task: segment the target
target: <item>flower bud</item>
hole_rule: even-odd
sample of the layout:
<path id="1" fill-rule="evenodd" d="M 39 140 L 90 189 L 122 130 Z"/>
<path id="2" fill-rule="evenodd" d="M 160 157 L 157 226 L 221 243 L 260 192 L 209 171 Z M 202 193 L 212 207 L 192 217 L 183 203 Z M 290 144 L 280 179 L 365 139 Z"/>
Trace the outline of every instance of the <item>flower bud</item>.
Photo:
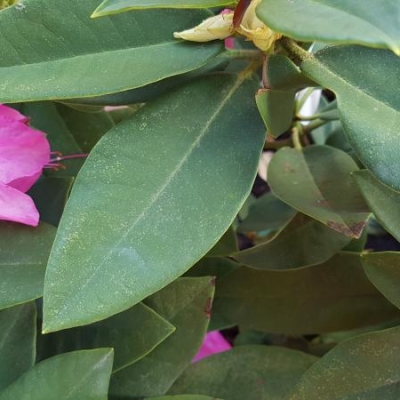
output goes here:
<path id="1" fill-rule="evenodd" d="M 214 16 L 207 19 L 197 26 L 193 28 L 180 32 L 175 32 L 174 37 L 186 40 L 198 42 L 205 42 L 214 40 L 219 39 L 224 39 L 228 37 L 232 34 L 232 24 L 233 12 L 228 12 L 230 13 L 225 13 Z"/>
<path id="2" fill-rule="evenodd" d="M 243 35 L 249 40 L 253 41 L 254 45 L 263 51 L 269 50 L 276 40 L 280 39 L 282 36 L 282 34 L 275 32 L 268 27 L 260 20 L 258 18 L 256 14 L 256 8 L 261 1 L 262 0 L 252 0 L 249 6 L 244 15 L 240 25 L 237 29 L 237 32 Z"/>
<path id="3" fill-rule="evenodd" d="M 0 10 L 1 10 L 10 6 L 13 5 L 19 1 L 20 0 L 0 0 Z"/>

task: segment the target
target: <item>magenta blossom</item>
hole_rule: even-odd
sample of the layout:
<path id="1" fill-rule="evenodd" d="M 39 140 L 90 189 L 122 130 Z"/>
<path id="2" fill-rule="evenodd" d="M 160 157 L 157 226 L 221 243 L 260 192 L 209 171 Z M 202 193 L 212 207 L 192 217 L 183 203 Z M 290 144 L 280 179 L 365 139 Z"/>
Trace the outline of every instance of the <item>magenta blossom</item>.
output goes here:
<path id="1" fill-rule="evenodd" d="M 193 360 L 193 362 L 199 361 L 203 358 L 210 356 L 214 354 L 229 350 L 231 349 L 231 346 L 225 339 L 219 331 L 213 331 L 206 334 L 205 338 L 202 345 L 197 354 Z"/>
<path id="2" fill-rule="evenodd" d="M 0 220 L 4 220 L 18 222 L 28 225 L 37 226 L 39 221 L 39 214 L 35 206 L 33 201 L 25 192 L 30 189 L 42 173 L 42 168 L 50 163 L 50 147 L 48 142 L 44 133 L 27 126 L 28 118 L 11 108 L 0 104 Z"/>

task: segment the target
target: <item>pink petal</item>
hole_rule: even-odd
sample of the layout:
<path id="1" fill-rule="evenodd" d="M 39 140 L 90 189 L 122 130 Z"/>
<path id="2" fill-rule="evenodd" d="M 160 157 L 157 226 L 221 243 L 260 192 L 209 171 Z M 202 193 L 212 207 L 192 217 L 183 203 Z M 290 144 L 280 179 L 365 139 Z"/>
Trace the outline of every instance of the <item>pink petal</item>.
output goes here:
<path id="1" fill-rule="evenodd" d="M 18 222 L 28 225 L 37 226 L 39 222 L 39 214 L 32 199 L 27 195 L 15 189 L 4 184 L 0 183 L 0 220 L 4 220 Z"/>
<path id="2" fill-rule="evenodd" d="M 29 118 L 23 115 L 17 111 L 10 107 L 8 107 L 2 104 L 0 104 L 0 117 L 4 117 L 8 119 L 17 121 L 21 122 L 25 124 L 29 121 Z"/>
<path id="3" fill-rule="evenodd" d="M 18 121 L 8 119 L 0 116 L 0 182 L 13 187 L 23 192 L 27 191 L 35 182 L 40 175 L 43 167 L 50 161 L 50 147 L 48 142 L 44 133 L 33 129 Z"/>
<path id="4" fill-rule="evenodd" d="M 231 345 L 227 342 L 219 331 L 214 331 L 206 334 L 204 341 L 196 356 L 194 357 L 193 362 L 199 361 L 201 359 L 212 355 L 218 353 L 229 350 L 231 349 Z"/>

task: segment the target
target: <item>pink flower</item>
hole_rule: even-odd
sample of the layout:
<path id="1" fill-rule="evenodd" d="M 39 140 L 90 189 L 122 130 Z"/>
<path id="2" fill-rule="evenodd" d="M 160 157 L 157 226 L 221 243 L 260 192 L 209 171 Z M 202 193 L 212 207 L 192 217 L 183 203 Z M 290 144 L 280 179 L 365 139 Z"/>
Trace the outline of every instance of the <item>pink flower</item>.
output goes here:
<path id="1" fill-rule="evenodd" d="M 210 356 L 214 354 L 229 350 L 231 349 L 231 345 L 227 342 L 219 331 L 213 331 L 206 334 L 205 338 L 202 345 L 197 354 L 193 360 L 193 362 L 199 361 L 203 358 Z"/>
<path id="2" fill-rule="evenodd" d="M 37 226 L 39 222 L 39 214 L 32 199 L 24 193 L 34 184 L 41 174 L 43 167 L 50 163 L 50 147 L 48 142 L 44 133 L 33 129 L 27 126 L 28 118 L 11 108 L 0 104 L 0 220 L 4 220 L 18 222 L 28 225 Z"/>

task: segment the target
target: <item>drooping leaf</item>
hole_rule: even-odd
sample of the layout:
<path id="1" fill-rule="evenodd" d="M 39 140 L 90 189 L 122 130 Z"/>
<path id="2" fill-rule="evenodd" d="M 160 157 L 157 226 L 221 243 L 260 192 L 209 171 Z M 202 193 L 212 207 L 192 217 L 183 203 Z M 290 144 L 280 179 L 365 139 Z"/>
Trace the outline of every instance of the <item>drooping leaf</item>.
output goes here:
<path id="1" fill-rule="evenodd" d="M 297 269 L 281 271 L 260 270 L 244 267 L 238 267 L 220 280 L 214 304 L 213 311 L 225 316 L 227 320 L 240 325 L 245 329 L 263 330 L 267 332 L 293 334 L 316 333 L 353 329 L 374 324 L 399 317 L 399 313 L 366 278 L 358 253 L 340 253 L 324 263 Z"/>
<path id="2" fill-rule="evenodd" d="M 370 280 L 385 297 L 397 307 L 400 308 L 400 293 L 399 289 L 400 281 L 400 252 L 379 252 L 377 253 L 372 253 L 362 254 L 361 259 L 367 276 Z"/>
<path id="3" fill-rule="evenodd" d="M 0 392 L 18 378 L 22 374 L 31 368 L 35 361 L 36 318 L 36 309 L 34 303 L 29 303 L 0 311 Z"/>
<path id="4" fill-rule="evenodd" d="M 132 308 L 107 319 L 94 324 L 62 331 L 51 334 L 39 336 L 39 342 L 38 359 L 41 360 L 53 356 L 57 354 L 76 350 L 87 349 L 91 349 L 103 347 L 112 347 L 115 353 L 114 358 L 113 371 L 115 372 L 128 366 L 141 359 L 154 349 L 169 336 L 175 331 L 175 327 L 141 302 Z"/>
<path id="5" fill-rule="evenodd" d="M 266 242 L 249 249 L 233 254 L 234 258 L 241 263 L 254 268 L 262 269 L 281 270 L 301 267 L 310 265 L 319 264 L 326 261 L 350 242 L 350 238 L 327 227 L 319 222 L 304 215 L 299 212 L 286 227 L 270 240 Z"/>
<path id="6" fill-rule="evenodd" d="M 167 77 L 184 73 L 200 67 L 222 50 L 223 45 L 222 41 L 205 44 L 187 43 L 174 39 L 173 32 L 189 28 L 211 15 L 207 10 L 157 10 L 141 11 L 134 14 L 117 15 L 93 20 L 90 15 L 98 4 L 98 0 L 53 0 L 51 8 L 52 12 L 42 12 L 48 8 L 47 0 L 25 1 L 22 7 L 9 7 L 0 13 L 0 23 L 5 34 L 0 36 L 0 102 L 8 103 L 27 101 L 65 99 L 102 95 L 131 89 L 155 82 Z"/>
<path id="7" fill-rule="evenodd" d="M 112 375 L 110 394 L 118 396 L 130 396 L 136 398 L 151 396 L 159 396 L 165 394 L 175 380 L 189 364 L 195 355 L 201 344 L 208 325 L 214 289 L 213 279 L 205 277 L 202 278 L 181 278 L 155 294 L 146 300 L 146 304 L 176 327 L 176 331 L 163 342 L 153 351 L 136 363 Z"/>
<path id="8" fill-rule="evenodd" d="M 295 91 L 285 91 L 269 89 L 260 89 L 256 95 L 256 103 L 261 116 L 269 133 L 275 138 L 286 132 L 290 128 L 292 124 L 295 105 Z"/>
<path id="9" fill-rule="evenodd" d="M 268 181 L 274 194 L 279 198 L 300 211 L 320 221 L 330 228 L 350 237 L 356 238 L 360 236 L 369 216 L 368 207 L 354 183 L 350 174 L 359 168 L 351 157 L 345 153 L 332 147 L 315 145 L 307 147 L 300 151 L 292 148 L 283 148 L 276 153 L 269 166 Z"/>
<path id="10" fill-rule="evenodd" d="M 43 284 L 46 266 L 51 247 L 56 233 L 56 229 L 49 225 L 42 223 L 36 228 L 1 221 L 0 226 L 0 309 L 6 308 L 33 300 L 42 296 L 43 292 Z"/>
<path id="11" fill-rule="evenodd" d="M 209 251 L 230 225 L 250 191 L 264 139 L 264 131 L 252 99 L 257 82 L 247 78 L 246 74 L 235 75 L 223 74 L 199 80 L 145 107 L 104 136 L 89 156 L 75 184 L 63 215 L 46 273 L 44 307 L 44 328 L 46 332 L 89 323 L 105 318 L 130 307 L 177 278 Z"/>
<path id="12" fill-rule="evenodd" d="M 260 113 L 266 126 L 268 131 L 273 137 L 277 137 L 284 133 L 291 127 L 294 116 L 295 102 L 295 95 L 297 91 L 303 88 L 315 85 L 309 78 L 302 74 L 296 65 L 287 57 L 280 55 L 275 55 L 268 57 L 267 80 L 264 84 L 268 87 L 259 90 L 256 95 L 256 102 Z"/>
<path id="13" fill-rule="evenodd" d="M 377 399 L 394 400 L 398 398 L 391 395 L 387 398 L 386 395 L 394 392 L 398 395 L 400 376 L 398 365 L 400 346 L 399 337 L 400 331 L 399 327 L 365 334 L 342 342 L 318 361 L 304 374 L 299 383 L 287 400 L 319 400 L 344 399 L 348 400 L 365 399 Z M 373 391 L 380 393 L 378 397 L 367 396 Z"/>
<path id="14" fill-rule="evenodd" d="M 16 381 L 0 394 L 0 400 L 73 400 L 83 399 L 98 400 L 107 400 L 107 395 L 113 359 L 113 353 L 112 349 L 97 349 L 95 350 L 86 350 L 67 353 L 51 358 L 40 363 L 23 375 Z"/>
<path id="15" fill-rule="evenodd" d="M 170 390 L 170 394 L 187 393 L 197 393 L 232 400 L 280 400 L 286 397 L 302 375 L 318 358 L 298 351 L 278 347 L 254 345 L 239 346 L 229 351 L 214 355 L 199 361 L 192 365 L 179 377 Z"/>
<path id="16" fill-rule="evenodd" d="M 400 123 L 400 99 L 389 89 L 398 78 L 400 71 L 400 58 L 389 51 L 365 48 L 360 46 L 339 46 L 325 48 L 301 63 L 301 69 L 309 76 L 323 86 L 335 92 L 342 124 L 346 134 L 352 147 L 363 164 L 382 182 L 395 190 L 400 190 L 400 183 L 398 165 L 399 154 L 398 137 L 398 127 Z"/>
<path id="17" fill-rule="evenodd" d="M 361 192 L 374 215 L 383 227 L 400 242 L 400 193 L 391 189 L 374 178 L 368 170 L 354 172 L 354 178 Z"/>
<path id="18" fill-rule="evenodd" d="M 92 17 L 97 17 L 124 12 L 131 10 L 136 10 L 152 8 L 171 8 L 175 9 L 186 8 L 192 9 L 193 8 L 210 8 L 227 6 L 236 4 L 236 0 L 177 0 L 173 1 L 169 0 L 104 0 L 93 13 Z"/>
<path id="19" fill-rule="evenodd" d="M 257 9 L 257 16 L 267 25 L 273 29 L 297 40 L 309 42 L 316 41 L 340 44 L 346 43 L 359 44 L 372 47 L 388 48 L 400 55 L 400 30 L 398 19 L 400 12 L 400 5 L 390 0 L 384 0 L 377 2 L 349 1 L 345 0 L 296 0 L 288 2 L 283 2 L 279 0 L 263 0 Z"/>

